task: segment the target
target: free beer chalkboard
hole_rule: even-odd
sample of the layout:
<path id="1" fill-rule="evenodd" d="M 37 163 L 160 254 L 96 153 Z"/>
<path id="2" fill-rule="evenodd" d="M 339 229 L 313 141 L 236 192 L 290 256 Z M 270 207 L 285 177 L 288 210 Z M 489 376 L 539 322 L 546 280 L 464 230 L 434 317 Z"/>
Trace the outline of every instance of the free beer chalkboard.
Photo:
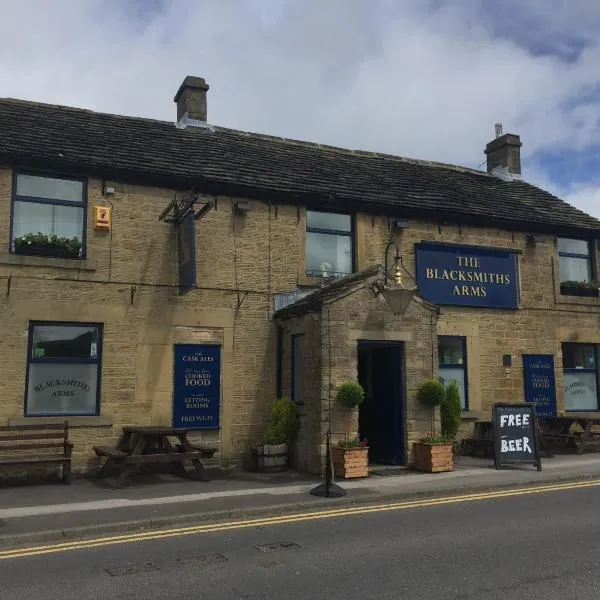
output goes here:
<path id="1" fill-rule="evenodd" d="M 492 421 L 495 453 L 495 469 L 507 464 L 532 464 L 536 466 L 538 471 L 542 470 L 539 452 L 535 407 L 531 404 L 524 403 L 520 404 L 496 403 L 493 407 L 493 417 Z"/>

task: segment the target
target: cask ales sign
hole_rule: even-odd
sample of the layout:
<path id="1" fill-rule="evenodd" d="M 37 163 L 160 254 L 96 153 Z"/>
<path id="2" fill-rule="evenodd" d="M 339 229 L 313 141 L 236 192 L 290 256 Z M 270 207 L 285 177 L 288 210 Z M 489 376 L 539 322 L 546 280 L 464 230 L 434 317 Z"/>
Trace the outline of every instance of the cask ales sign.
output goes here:
<path id="1" fill-rule="evenodd" d="M 554 359 L 552 355 L 523 355 L 523 365 L 524 381 L 525 401 L 535 405 L 536 415 L 541 418 L 556 416 L 557 411 L 556 400 L 556 392 L 554 366 Z"/>
<path id="2" fill-rule="evenodd" d="M 418 292 L 433 304 L 514 309 L 518 307 L 518 292 L 517 251 L 437 242 L 423 242 L 415 245 L 415 254 Z"/>
<path id="3" fill-rule="evenodd" d="M 187 428 L 210 429 L 218 428 L 220 424 L 220 396 L 221 346 L 213 344 L 176 344 L 174 348 L 174 377 L 173 410 L 173 426 Z"/>
<path id="4" fill-rule="evenodd" d="M 492 423 L 495 453 L 495 465 L 497 469 L 506 464 L 515 464 L 520 463 L 537 465 L 538 472 L 542 470 L 539 453 L 535 407 L 531 404 L 525 404 L 495 403 L 493 407 L 493 416 Z"/>

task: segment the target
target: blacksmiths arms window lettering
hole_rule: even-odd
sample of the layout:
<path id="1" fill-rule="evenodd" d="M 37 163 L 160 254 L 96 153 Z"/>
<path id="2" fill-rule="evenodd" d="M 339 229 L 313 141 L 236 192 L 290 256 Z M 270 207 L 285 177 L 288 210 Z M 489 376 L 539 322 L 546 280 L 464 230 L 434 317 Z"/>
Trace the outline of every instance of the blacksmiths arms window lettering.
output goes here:
<path id="1" fill-rule="evenodd" d="M 563 238 L 558 238 L 557 243 L 559 259 L 560 282 L 561 286 L 561 293 L 568 295 L 597 295 L 597 291 L 593 283 L 594 272 L 592 265 L 592 255 L 590 241 L 577 239 Z M 588 294 L 584 292 L 589 288 L 596 293 Z"/>
<path id="2" fill-rule="evenodd" d="M 439 374 L 439 378 L 444 385 L 448 385 L 452 381 L 456 381 L 459 390 L 462 409 L 468 411 L 468 387 L 467 383 L 466 338 L 457 336 L 438 336 Z"/>
<path id="3" fill-rule="evenodd" d="M 87 190 L 85 180 L 45 176 L 23 173 L 14 173 L 13 178 L 12 211 L 10 251 L 19 254 L 77 259 L 85 256 L 85 219 Z"/>
<path id="4" fill-rule="evenodd" d="M 306 267 L 308 276 L 329 277 L 339 277 L 354 272 L 353 231 L 352 216 L 348 214 L 321 212 L 308 210 L 307 214 L 306 237 Z"/>
<path id="5" fill-rule="evenodd" d="M 564 390 L 565 407 L 567 411 L 585 410 L 594 411 L 599 409 L 598 398 L 597 350 L 595 345 L 591 344 L 569 343 L 562 343 Z"/>
<path id="6" fill-rule="evenodd" d="M 102 325 L 98 324 L 53 322 L 30 322 L 24 415 L 30 416 L 99 415 L 99 407 L 102 331 Z"/>

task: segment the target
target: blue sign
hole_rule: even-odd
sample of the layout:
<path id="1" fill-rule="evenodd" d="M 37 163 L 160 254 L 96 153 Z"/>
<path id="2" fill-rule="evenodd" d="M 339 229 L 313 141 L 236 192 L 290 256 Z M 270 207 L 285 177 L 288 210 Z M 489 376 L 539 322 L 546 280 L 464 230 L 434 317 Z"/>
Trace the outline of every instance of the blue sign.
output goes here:
<path id="1" fill-rule="evenodd" d="M 179 289 L 182 294 L 196 287 L 196 263 L 195 240 L 195 223 L 194 212 L 190 210 L 177 224 L 178 232 L 178 250 L 179 272 Z"/>
<path id="2" fill-rule="evenodd" d="M 175 344 L 174 349 L 174 387 L 173 410 L 173 427 L 209 429 L 220 428 L 220 379 L 221 349 L 220 345 L 202 344 Z"/>
<path id="3" fill-rule="evenodd" d="M 557 412 L 556 399 L 555 373 L 554 368 L 554 357 L 551 355 L 523 355 L 523 368 L 525 400 L 526 402 L 535 404 L 537 417 L 547 417 L 556 416 Z"/>
<path id="4" fill-rule="evenodd" d="M 424 242 L 415 244 L 417 287 L 420 295 L 434 304 L 516 309 L 518 304 L 517 250 L 502 250 L 437 242 Z"/>

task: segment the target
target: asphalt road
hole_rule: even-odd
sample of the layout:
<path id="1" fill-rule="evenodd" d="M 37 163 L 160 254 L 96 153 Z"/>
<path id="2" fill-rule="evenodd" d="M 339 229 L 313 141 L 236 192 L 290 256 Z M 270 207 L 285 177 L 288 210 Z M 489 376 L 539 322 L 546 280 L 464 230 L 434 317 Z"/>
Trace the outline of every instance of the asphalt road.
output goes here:
<path id="1" fill-rule="evenodd" d="M 188 599 L 275 599 L 314 600 L 420 599 L 537 600 L 595 598 L 600 596 L 600 485 L 584 488 L 441 504 L 415 508 L 248 527 L 73 550 L 51 554 L 0 559 L 0 599 L 5 600 L 28 598 L 33 600 Z M 279 548 L 256 546 L 283 543 Z"/>

